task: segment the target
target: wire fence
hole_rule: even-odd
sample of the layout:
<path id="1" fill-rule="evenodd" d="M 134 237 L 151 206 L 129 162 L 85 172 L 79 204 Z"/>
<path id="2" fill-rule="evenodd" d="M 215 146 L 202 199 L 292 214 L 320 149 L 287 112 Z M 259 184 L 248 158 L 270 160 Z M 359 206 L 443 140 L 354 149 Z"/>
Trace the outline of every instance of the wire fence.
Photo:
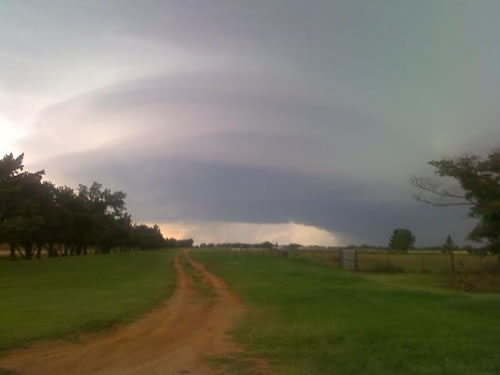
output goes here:
<path id="1" fill-rule="evenodd" d="M 388 251 L 366 251 L 354 249 L 337 249 L 325 251 L 315 251 L 301 250 L 289 252 L 288 256 L 292 258 L 305 259 L 315 263 L 320 263 L 361 272 L 397 272 L 420 273 L 441 273 L 458 272 L 475 273 L 500 271 L 499 256 L 492 254 L 473 254 L 462 252 L 420 251 L 403 253 Z"/>

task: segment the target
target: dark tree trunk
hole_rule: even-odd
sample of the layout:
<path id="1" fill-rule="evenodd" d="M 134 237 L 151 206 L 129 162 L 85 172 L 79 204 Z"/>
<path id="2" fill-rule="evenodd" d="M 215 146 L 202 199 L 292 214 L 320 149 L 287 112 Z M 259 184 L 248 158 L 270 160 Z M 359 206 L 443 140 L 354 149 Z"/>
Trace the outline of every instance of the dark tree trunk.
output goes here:
<path id="1" fill-rule="evenodd" d="M 16 248 L 15 248 L 17 252 L 18 252 L 21 257 L 21 258 L 26 259 L 25 255 L 23 253 L 20 248 L 16 246 Z"/>
<path id="2" fill-rule="evenodd" d="M 13 243 L 9 244 L 10 255 L 10 259 L 12 260 L 16 260 L 16 255 L 15 250 L 16 252 L 16 247 Z"/>
<path id="3" fill-rule="evenodd" d="M 48 246 L 48 255 L 49 259 L 50 257 L 54 257 L 55 256 L 54 245 L 53 243 L 49 243 Z"/>
<path id="4" fill-rule="evenodd" d="M 25 252 L 25 259 L 29 259 L 28 260 L 32 259 L 33 255 L 33 244 L 29 242 L 27 243 L 25 243 L 24 247 L 23 245 Z"/>
<path id="5" fill-rule="evenodd" d="M 36 247 L 36 258 L 39 259 L 41 258 L 41 251 L 43 246 L 40 244 L 39 243 Z"/>

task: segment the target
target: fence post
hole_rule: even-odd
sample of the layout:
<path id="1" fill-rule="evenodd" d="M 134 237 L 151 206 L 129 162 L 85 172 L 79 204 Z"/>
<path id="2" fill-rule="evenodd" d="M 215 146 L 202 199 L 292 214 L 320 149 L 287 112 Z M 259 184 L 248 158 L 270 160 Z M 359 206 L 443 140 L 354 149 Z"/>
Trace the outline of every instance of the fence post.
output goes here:
<path id="1" fill-rule="evenodd" d="M 450 257 L 451 269 L 452 273 L 455 273 L 455 261 L 454 254 L 453 250 L 450 250 Z"/>
<path id="2" fill-rule="evenodd" d="M 358 272 L 358 262 L 359 264 L 358 257 L 358 251 L 356 248 L 354 251 L 354 271 L 357 272 Z"/>

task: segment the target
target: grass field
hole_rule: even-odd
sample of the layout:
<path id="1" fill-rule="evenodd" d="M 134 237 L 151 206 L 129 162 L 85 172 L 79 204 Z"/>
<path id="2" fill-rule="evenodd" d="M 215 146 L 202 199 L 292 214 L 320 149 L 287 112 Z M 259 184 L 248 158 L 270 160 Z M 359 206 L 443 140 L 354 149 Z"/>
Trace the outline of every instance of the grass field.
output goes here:
<path id="1" fill-rule="evenodd" d="M 429 253 L 429 252 L 411 253 L 391 253 L 387 254 L 381 253 L 360 253 L 359 258 L 359 269 L 362 271 L 368 271 L 383 267 L 387 264 L 400 268 L 403 272 L 431 272 L 444 273 L 451 272 L 452 268 L 452 260 L 449 254 L 444 254 L 437 252 Z M 453 259 L 454 267 L 457 272 L 481 272 L 495 264 L 498 260 L 497 255 L 487 255 L 483 256 L 464 254 L 455 254 Z"/>
<path id="2" fill-rule="evenodd" d="M 360 271 L 368 272 L 386 269 L 390 266 L 394 269 L 404 272 L 415 273 L 448 273 L 452 271 L 452 260 L 449 254 L 444 254 L 437 250 L 433 251 L 416 251 L 408 253 L 404 253 L 381 251 L 370 251 L 358 250 L 358 266 Z M 487 271 L 499 263 L 498 256 L 493 254 L 485 255 L 466 254 L 456 252 L 453 259 L 454 267 L 457 272 L 475 273 L 479 273 Z M 340 258 L 340 252 L 336 250 L 322 251 L 306 251 L 299 250 L 289 252 L 289 258 L 303 258 L 315 263 L 327 264 L 333 266 L 339 266 Z"/>
<path id="3" fill-rule="evenodd" d="M 310 262 L 263 255 L 199 251 L 193 255 L 211 270 L 226 279 L 235 291 L 241 295 L 249 310 L 245 319 L 235 332 L 236 339 L 249 346 L 256 354 L 269 358 L 277 373 L 289 374 L 500 374 L 500 294 L 468 294 L 435 288 L 426 278 L 422 283 L 414 274 L 380 275 L 357 274 Z"/>
<path id="4" fill-rule="evenodd" d="M 87 330 L 107 327 L 116 323 L 128 321 L 149 310 L 157 303 L 168 296 L 173 291 L 175 274 L 172 265 L 173 251 L 151 251 L 79 257 L 44 259 L 36 261 L 0 262 L 1 307 L 0 312 L 0 351 L 13 347 L 25 345 L 35 340 L 47 338 L 66 337 Z"/>

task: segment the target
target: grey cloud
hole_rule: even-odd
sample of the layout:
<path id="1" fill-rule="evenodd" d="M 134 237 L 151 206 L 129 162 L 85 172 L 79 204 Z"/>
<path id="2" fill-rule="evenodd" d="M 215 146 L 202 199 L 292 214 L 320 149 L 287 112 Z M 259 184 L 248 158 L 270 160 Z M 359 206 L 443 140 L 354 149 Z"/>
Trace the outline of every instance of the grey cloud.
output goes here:
<path id="1" fill-rule="evenodd" d="M 331 172 L 349 174 L 360 178 L 364 175 L 384 179 L 395 177 L 394 170 L 385 169 L 386 163 L 394 163 L 394 154 L 400 154 L 398 172 L 408 167 L 408 163 L 426 144 L 415 146 L 416 137 L 422 137 L 411 131 L 394 129 L 372 114 L 315 99 L 314 94 L 300 89 L 301 87 L 275 79 L 249 77 L 241 74 L 207 74 L 201 75 L 175 77 L 154 77 L 125 83 L 81 95 L 51 107 L 42 112 L 31 137 L 24 140 L 22 145 L 33 150 L 35 145 L 54 144 L 50 135 L 60 136 L 58 148 L 53 145 L 52 149 L 72 150 L 71 143 L 103 133 L 112 141 L 132 134 L 137 147 L 128 145 L 137 151 L 142 146 L 164 148 L 166 154 L 190 153 L 194 157 L 237 160 L 246 157 L 246 163 L 253 159 L 257 164 L 278 162 L 289 168 L 293 165 Z M 390 148 L 380 146 L 390 142 Z"/>
<path id="2" fill-rule="evenodd" d="M 51 134 L 65 135 L 53 143 L 53 149 L 60 150 L 66 148 L 64 155 L 40 160 L 40 164 L 51 166 L 52 173 L 73 184 L 96 179 L 128 192 L 131 211 L 137 219 L 145 221 L 188 220 L 263 222 L 278 223 L 292 221 L 316 226 L 357 239 L 382 243 L 392 227 L 406 223 L 415 228 L 426 228 L 428 238 L 437 242 L 448 222 L 435 226 L 430 224 L 431 211 L 423 211 L 410 199 L 406 186 L 412 160 L 423 146 L 416 147 L 412 136 L 392 129 L 368 114 L 299 98 L 290 87 L 276 87 L 265 81 L 247 83 L 246 76 L 235 76 L 219 85 L 221 76 L 184 76 L 179 79 L 156 77 L 128 82 L 81 95 L 47 109 L 39 118 L 39 130 L 23 142 L 27 148 L 34 150 L 33 142 L 47 146 Z M 90 151 L 70 152 L 104 130 L 110 133 L 109 142 Z"/>
<path id="3" fill-rule="evenodd" d="M 190 220 L 225 221 L 263 223 L 273 223 L 294 222 L 317 226 L 365 242 L 385 243 L 392 229 L 399 226 L 410 226 L 418 235 L 426 233 L 420 244 L 439 243 L 448 231 L 458 239 L 463 239 L 465 231 L 471 224 L 466 218 L 463 210 L 444 211 L 420 206 L 417 202 L 370 199 L 384 186 L 354 184 L 347 181 L 272 168 L 247 166 L 177 159 L 168 160 L 147 156 L 117 160 L 112 153 L 101 152 L 96 155 L 70 155 L 50 161 L 50 165 L 72 183 L 97 179 L 114 187 L 127 187 L 129 207 L 137 220 L 149 221 Z"/>

